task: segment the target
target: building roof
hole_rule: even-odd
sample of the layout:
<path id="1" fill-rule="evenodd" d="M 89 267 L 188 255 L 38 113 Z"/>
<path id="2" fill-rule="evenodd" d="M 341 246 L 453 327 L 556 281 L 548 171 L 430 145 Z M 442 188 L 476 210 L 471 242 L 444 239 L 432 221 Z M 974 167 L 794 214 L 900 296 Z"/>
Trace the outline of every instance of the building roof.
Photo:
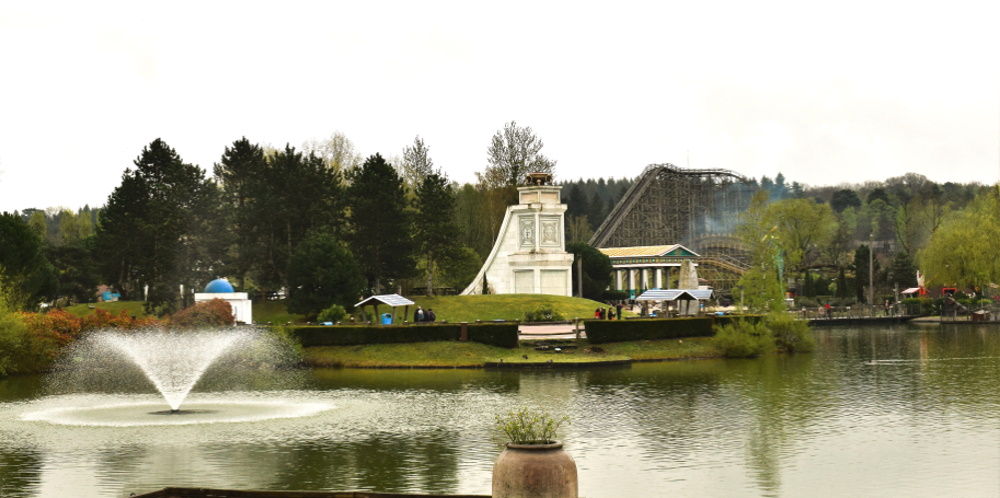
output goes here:
<path id="1" fill-rule="evenodd" d="M 641 246 L 600 248 L 598 250 L 604 254 L 612 258 L 637 257 L 647 256 L 648 257 L 671 256 L 689 256 L 698 257 L 699 255 L 693 251 L 679 244 L 671 245 Z"/>
<path id="2" fill-rule="evenodd" d="M 644 292 L 635 299 L 638 301 L 665 301 L 688 300 L 707 300 L 712 298 L 713 290 L 691 289 L 653 289 Z"/>
<path id="3" fill-rule="evenodd" d="M 365 299 L 354 306 L 357 307 L 368 305 L 373 305 L 384 304 L 392 307 L 403 306 L 407 306 L 415 304 L 414 302 L 398 294 L 387 294 L 383 295 L 376 295 Z"/>
<path id="4" fill-rule="evenodd" d="M 233 293 L 234 289 L 230 282 L 223 278 L 215 279 L 208 283 L 204 289 L 204 293 Z"/>

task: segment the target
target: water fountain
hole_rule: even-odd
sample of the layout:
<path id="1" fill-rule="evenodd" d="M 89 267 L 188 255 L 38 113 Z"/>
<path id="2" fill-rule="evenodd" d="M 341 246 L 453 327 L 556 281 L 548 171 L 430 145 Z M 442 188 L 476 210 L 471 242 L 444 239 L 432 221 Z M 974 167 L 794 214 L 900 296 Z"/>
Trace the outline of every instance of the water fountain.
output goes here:
<path id="1" fill-rule="evenodd" d="M 295 382 L 297 371 L 291 368 L 292 358 L 288 346 L 266 331 L 252 328 L 233 328 L 186 331 L 152 328 L 147 330 L 125 332 L 111 329 L 95 332 L 83 338 L 65 354 L 50 382 L 50 389 L 61 401 L 42 410 L 25 412 L 23 419 L 63 425 L 92 426 L 183 425 L 207 423 L 252 421 L 306 416 L 333 408 L 329 403 L 304 402 L 268 394 L 267 386 L 285 389 Z M 187 399 L 196 385 L 211 393 L 202 393 L 197 399 Z M 160 399 L 150 398 L 151 387 L 159 393 Z"/>

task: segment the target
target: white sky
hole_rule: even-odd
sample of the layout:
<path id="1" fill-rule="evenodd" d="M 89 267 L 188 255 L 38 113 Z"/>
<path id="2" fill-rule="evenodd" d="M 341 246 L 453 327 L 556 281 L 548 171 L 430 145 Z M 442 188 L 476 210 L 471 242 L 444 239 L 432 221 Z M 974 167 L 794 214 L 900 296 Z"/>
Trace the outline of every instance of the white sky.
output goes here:
<path id="1" fill-rule="evenodd" d="M 225 147 L 240 138 L 280 147 L 343 132 L 363 155 L 397 156 L 420 134 L 435 164 L 456 181 L 469 182 L 485 167 L 488 140 L 510 120 L 532 128 L 545 144 L 543 153 L 557 161 L 556 179 L 638 176 L 647 164 L 669 162 L 682 167 L 730 169 L 755 178 L 783 173 L 788 180 L 816 186 L 882 180 L 914 171 L 936 181 L 995 183 L 1000 174 L 1000 2 L 802 1 L 497 2 L 355 1 L 276 2 L 3 2 L 0 7 L 0 209 L 102 206 L 144 146 L 160 136 L 186 161 L 210 171 Z"/>

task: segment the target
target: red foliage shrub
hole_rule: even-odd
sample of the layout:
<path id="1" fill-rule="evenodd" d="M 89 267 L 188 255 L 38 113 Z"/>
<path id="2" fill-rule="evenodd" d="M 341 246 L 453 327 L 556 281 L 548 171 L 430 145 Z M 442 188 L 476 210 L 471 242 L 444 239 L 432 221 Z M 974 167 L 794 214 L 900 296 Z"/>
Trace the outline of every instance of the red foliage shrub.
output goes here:
<path id="1" fill-rule="evenodd" d="M 59 355 L 63 348 L 79 336 L 81 320 L 77 317 L 63 310 L 55 309 L 44 314 L 38 313 L 22 313 L 21 315 L 28 331 L 30 343 L 25 349 L 28 354 L 36 357 L 36 361 L 47 362 L 54 361 Z"/>
<path id="2" fill-rule="evenodd" d="M 208 326 L 213 327 L 230 326 L 235 323 L 235 318 L 230 304 L 224 300 L 216 298 L 209 301 L 200 302 L 176 313 L 170 318 L 169 323 L 174 326 L 185 328 L 191 328 Z"/>
<path id="3" fill-rule="evenodd" d="M 98 329 L 111 328 L 115 328 L 123 330 L 132 330 L 158 324 L 160 322 L 154 317 L 149 317 L 137 319 L 128 315 L 127 311 L 123 308 L 117 316 L 116 316 L 105 310 L 101 309 L 96 309 L 94 314 L 83 317 L 81 324 L 81 332 Z"/>

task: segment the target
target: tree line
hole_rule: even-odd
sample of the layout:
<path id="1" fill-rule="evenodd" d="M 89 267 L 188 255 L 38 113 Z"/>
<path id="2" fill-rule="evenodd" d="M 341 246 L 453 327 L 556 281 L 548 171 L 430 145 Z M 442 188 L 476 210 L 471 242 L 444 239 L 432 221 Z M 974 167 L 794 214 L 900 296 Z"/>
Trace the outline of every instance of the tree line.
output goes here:
<path id="1" fill-rule="evenodd" d="M 0 218 L 2 255 L 0 279 L 18 290 L 12 301 L 27 309 L 41 301 L 90 302 L 99 283 L 108 284 L 126 300 L 146 300 L 154 313 L 167 313 L 188 302 L 204 283 L 221 276 L 229 277 L 240 291 L 266 293 L 285 289 L 291 312 L 313 315 L 332 304 L 351 305 L 365 295 L 420 287 L 430 294 L 443 287 L 461 291 L 474 277 L 491 249 L 505 210 L 528 171 L 554 171 L 555 162 L 541 154 L 542 142 L 531 129 L 511 121 L 489 142 L 487 163 L 476 184 L 457 185 L 433 164 L 428 146 L 419 136 L 391 162 L 378 153 L 362 158 L 343 134 L 307 143 L 301 148 L 273 149 L 242 138 L 227 146 L 210 172 L 186 161 L 160 138 L 144 147 L 101 209 L 6 212 Z"/>
<path id="2" fill-rule="evenodd" d="M 543 144 L 532 129 L 511 121 L 493 136 L 487 148 L 487 164 L 474 183 L 459 185 L 434 166 L 429 147 L 419 136 L 399 154 L 388 159 L 377 153 L 363 158 L 343 134 L 277 150 L 242 138 L 227 146 L 209 171 L 187 162 L 160 138 L 144 147 L 102 208 L 28 210 L 0 215 L 0 278 L 20 307 L 34 307 L 39 301 L 88 302 L 98 284 L 109 284 L 126 299 L 146 300 L 155 311 L 167 314 L 212 278 L 228 276 L 239 290 L 253 293 L 286 290 L 290 309 L 310 315 L 334 303 L 348 306 L 364 295 L 383 292 L 464 288 L 472 280 L 492 248 L 507 206 L 516 202 L 516 189 L 529 171 L 555 172 L 556 161 L 541 154 Z M 961 220 L 981 235 L 995 224 L 984 197 L 990 190 L 978 184 L 935 183 L 913 173 L 881 182 L 815 187 L 790 182 L 780 174 L 751 181 L 763 199 L 746 223 L 757 223 L 781 261 L 781 273 L 800 295 L 866 300 L 869 254 L 876 272 L 872 277 L 880 294 L 914 285 L 918 263 L 933 282 L 989 284 L 988 270 L 966 270 L 950 262 L 984 246 L 978 239 L 955 245 L 964 232 L 952 228 Z M 632 185 L 634 178 L 562 181 L 568 241 L 577 253 Z"/>

